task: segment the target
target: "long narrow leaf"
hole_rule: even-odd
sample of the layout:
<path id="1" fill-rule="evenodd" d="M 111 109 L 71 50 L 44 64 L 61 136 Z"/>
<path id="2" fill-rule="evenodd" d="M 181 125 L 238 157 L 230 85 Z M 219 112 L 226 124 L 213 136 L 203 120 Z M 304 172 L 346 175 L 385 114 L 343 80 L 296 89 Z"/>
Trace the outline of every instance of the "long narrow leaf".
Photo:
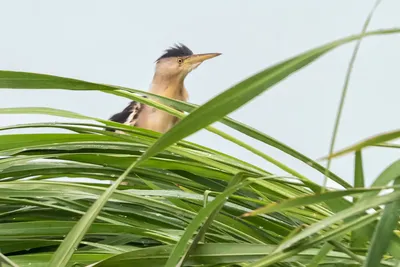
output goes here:
<path id="1" fill-rule="evenodd" d="M 20 267 L 12 261 L 7 257 L 1 253 L 0 254 L 0 266 L 2 266 L 2 263 L 6 263 L 8 266 L 13 267 Z"/>
<path id="2" fill-rule="evenodd" d="M 218 264 L 226 264 L 224 266 L 232 266 L 228 264 L 234 264 L 240 262 L 251 262 L 271 253 L 275 246 L 262 244 L 258 245 L 242 243 L 243 244 L 227 243 L 219 243 L 215 244 L 200 244 L 188 261 L 185 266 L 222 266 Z M 113 267 L 115 266 L 126 267 L 136 266 L 165 267 L 165 263 L 174 246 L 161 246 L 132 251 L 117 255 L 104 260 L 94 265 L 96 267 Z M 299 256 L 285 259 L 285 263 L 305 262 L 319 251 L 316 249 L 309 249 L 299 254 Z M 351 263 L 352 261 L 344 253 L 336 252 L 331 252 L 323 263 L 335 263 L 340 262 Z"/>
<path id="3" fill-rule="evenodd" d="M 282 260 L 293 256 L 298 254 L 305 250 L 314 246 L 322 242 L 326 242 L 341 236 L 347 232 L 369 224 L 378 218 L 380 214 L 378 213 L 367 215 L 358 218 L 358 219 L 347 223 L 328 231 L 323 235 L 319 235 L 312 237 L 307 241 L 300 245 L 294 244 L 284 250 L 280 246 L 273 251 L 275 252 L 261 259 L 256 262 L 249 265 L 248 267 L 260 267 L 269 266 Z M 384 263 L 385 266 L 393 266 L 392 264 L 388 264 Z"/>
<path id="4" fill-rule="evenodd" d="M 376 228 L 370 245 L 368 251 L 367 258 L 365 262 L 364 267 L 374 267 L 379 265 L 384 254 L 389 245 L 392 238 L 395 238 L 393 231 L 396 229 L 396 225 L 398 222 L 400 214 L 400 199 L 386 205 L 382 216 Z M 400 175 L 395 181 L 396 186 L 400 184 Z M 395 190 L 399 192 L 399 189 Z"/>
<path id="5" fill-rule="evenodd" d="M 355 156 L 354 180 L 354 186 L 358 188 L 361 188 L 365 186 L 364 177 L 363 165 L 362 156 L 362 152 L 360 151 L 356 151 Z M 359 248 L 364 247 L 367 241 L 369 241 L 370 233 L 370 229 L 366 228 L 361 228 L 356 230 L 351 233 L 351 247 L 355 248 Z M 356 203 L 358 200 L 358 196 L 354 196 L 353 199 L 353 203 Z M 351 220 L 357 218 L 355 217 L 354 218 L 350 218 L 347 220 Z"/>
<path id="6" fill-rule="evenodd" d="M 344 196 L 366 193 L 364 192 L 378 192 L 382 190 L 391 188 L 393 187 L 379 187 L 377 188 L 360 188 L 350 189 L 342 191 L 333 191 L 320 194 L 311 195 L 302 197 L 294 198 L 282 201 L 281 203 L 273 203 L 267 206 L 259 208 L 251 212 L 246 213 L 241 216 L 245 217 L 250 216 L 254 216 L 259 214 L 263 214 L 281 211 L 295 207 L 309 205 L 325 201 L 338 199 Z"/>
<path id="7" fill-rule="evenodd" d="M 212 212 L 205 221 L 190 245 L 182 258 L 176 266 L 177 267 L 181 267 L 189 256 L 192 251 L 197 247 L 198 243 L 204 236 L 206 232 L 218 213 L 219 213 L 228 197 L 225 197 L 225 200 L 222 199 L 222 202 L 217 206 L 216 206 Z M 229 190 L 231 186 L 232 187 L 236 185 L 244 179 L 245 177 L 244 173 L 240 173 L 234 177 L 228 185 L 225 191 Z M 174 253 L 178 254 L 179 252 L 177 250 L 179 243 L 183 243 L 183 245 L 186 240 L 185 239 L 181 239 L 175 248 L 173 252 Z M 175 255 L 171 255 L 172 257 Z"/>
<path id="8" fill-rule="evenodd" d="M 371 187 L 376 187 L 388 185 L 389 183 L 393 181 L 398 177 L 400 176 L 400 159 L 394 162 L 385 169 L 376 179 L 372 184 Z M 360 197 L 359 201 L 365 200 L 374 196 L 378 194 L 378 192 L 368 192 L 364 194 Z"/>
<path id="9" fill-rule="evenodd" d="M 194 233 L 203 222 L 209 216 L 221 206 L 226 200 L 232 194 L 241 188 L 250 184 L 254 182 L 254 180 L 250 180 L 237 184 L 242 178 L 241 174 L 238 174 L 237 178 L 232 182 L 231 186 L 227 187 L 225 191 L 219 195 L 210 203 L 206 207 L 199 211 L 197 215 L 188 226 L 185 232 L 177 244 L 174 248 L 165 266 L 168 267 L 181 266 L 182 263 L 178 263 L 178 261 L 188 246 L 188 242 L 189 242 Z M 199 236 L 198 234 L 198 239 L 201 237 L 202 233 L 201 231 Z M 211 223 L 213 218 L 207 222 Z M 187 252 L 190 253 L 190 246 Z M 207 225 L 206 227 L 202 229 L 207 229 Z M 182 261 L 186 258 L 183 258 L 182 260 Z"/>
<path id="10" fill-rule="evenodd" d="M 382 143 L 400 138 L 400 130 L 396 130 L 384 133 L 383 133 L 369 138 L 356 144 L 327 156 L 320 159 L 326 159 L 338 157 L 355 151 L 360 150 L 365 147 L 377 145 Z"/>
<path id="11" fill-rule="evenodd" d="M 398 200 L 400 197 L 400 192 L 395 191 L 391 194 L 375 198 L 371 200 L 365 201 L 359 201 L 352 207 L 337 213 L 332 216 L 322 220 L 312 225 L 308 228 L 294 237 L 282 244 L 280 246 L 282 250 L 313 234 L 318 232 L 326 227 L 344 219 L 348 218 L 368 209 L 390 202 Z"/>
<path id="12" fill-rule="evenodd" d="M 354 67 L 354 62 L 355 62 L 363 37 L 356 41 L 356 45 L 353 51 L 352 56 L 349 63 L 343 87 L 340 102 L 338 108 L 336 117 L 333 131 L 329 149 L 329 154 L 333 153 L 334 148 L 339 127 L 342 112 L 348 89 L 348 87 L 352 71 Z M 374 13 L 381 1 L 382 0 L 376 0 L 376 1 L 364 24 L 362 29 L 361 34 L 364 37 L 368 27 L 370 21 Z M 322 190 L 325 190 L 328 180 L 328 176 L 324 174 L 324 179 L 323 183 Z M 327 164 L 327 170 L 330 170 L 331 158 L 329 158 Z"/>

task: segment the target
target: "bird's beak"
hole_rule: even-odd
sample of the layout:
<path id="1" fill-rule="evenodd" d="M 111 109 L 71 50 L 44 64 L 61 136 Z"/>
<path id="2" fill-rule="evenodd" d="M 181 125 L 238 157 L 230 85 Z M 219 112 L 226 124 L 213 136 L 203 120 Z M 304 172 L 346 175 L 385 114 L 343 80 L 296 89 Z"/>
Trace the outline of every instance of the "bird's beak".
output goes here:
<path id="1" fill-rule="evenodd" d="M 186 60 L 187 63 L 191 65 L 198 65 L 204 61 L 218 56 L 222 54 L 220 53 L 208 53 L 204 54 L 198 54 L 192 55 L 188 58 Z"/>

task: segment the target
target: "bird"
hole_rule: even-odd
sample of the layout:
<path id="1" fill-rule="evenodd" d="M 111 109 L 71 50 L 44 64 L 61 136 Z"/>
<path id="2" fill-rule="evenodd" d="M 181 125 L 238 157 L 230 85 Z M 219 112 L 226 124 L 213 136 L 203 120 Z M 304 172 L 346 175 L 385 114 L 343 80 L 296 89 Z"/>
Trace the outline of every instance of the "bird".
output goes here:
<path id="1" fill-rule="evenodd" d="M 164 52 L 155 62 L 155 70 L 149 90 L 150 93 L 173 99 L 187 102 L 189 97 L 188 92 L 185 87 L 184 82 L 187 75 L 205 61 L 221 55 L 221 53 L 212 53 L 194 54 L 188 47 L 181 43 L 178 43 L 163 51 Z M 166 112 L 136 101 L 131 101 L 122 111 L 111 116 L 108 120 L 128 125 L 133 126 L 161 133 L 166 132 L 179 122 L 179 118 Z M 160 101 L 154 97 L 150 96 L 148 98 L 155 101 Z"/>

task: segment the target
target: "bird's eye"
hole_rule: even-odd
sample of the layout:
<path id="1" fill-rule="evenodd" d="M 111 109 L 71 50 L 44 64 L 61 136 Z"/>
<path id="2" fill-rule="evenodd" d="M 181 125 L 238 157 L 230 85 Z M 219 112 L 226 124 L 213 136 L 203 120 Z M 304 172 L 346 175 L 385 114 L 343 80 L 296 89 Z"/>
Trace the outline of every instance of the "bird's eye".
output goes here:
<path id="1" fill-rule="evenodd" d="M 183 61 L 183 59 L 182 58 L 178 58 L 177 61 L 180 65 Z"/>

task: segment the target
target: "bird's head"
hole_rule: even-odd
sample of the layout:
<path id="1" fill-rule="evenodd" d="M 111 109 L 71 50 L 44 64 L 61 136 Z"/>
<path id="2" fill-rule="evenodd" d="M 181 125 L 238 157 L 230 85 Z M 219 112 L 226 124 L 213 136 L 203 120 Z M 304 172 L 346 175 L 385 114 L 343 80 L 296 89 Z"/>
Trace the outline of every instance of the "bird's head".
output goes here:
<path id="1" fill-rule="evenodd" d="M 199 66 L 203 61 L 222 55 L 218 53 L 194 54 L 189 48 L 182 44 L 179 44 L 164 51 L 166 52 L 156 60 L 156 72 L 164 76 L 178 76 L 182 78 L 185 78 L 187 74 Z"/>

